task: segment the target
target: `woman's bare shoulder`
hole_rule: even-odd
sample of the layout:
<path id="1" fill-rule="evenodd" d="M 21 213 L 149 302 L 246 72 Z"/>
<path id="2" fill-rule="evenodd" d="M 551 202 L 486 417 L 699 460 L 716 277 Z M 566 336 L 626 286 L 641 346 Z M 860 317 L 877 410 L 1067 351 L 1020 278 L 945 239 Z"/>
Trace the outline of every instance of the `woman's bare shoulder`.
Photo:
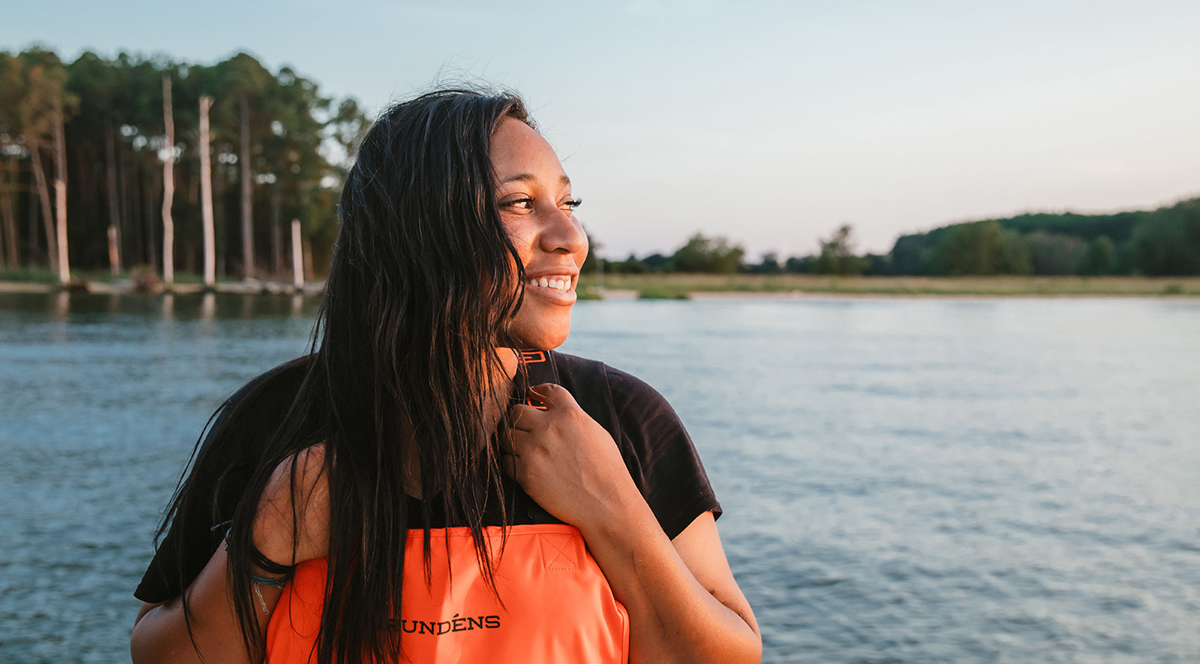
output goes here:
<path id="1" fill-rule="evenodd" d="M 279 484 L 289 486 L 294 482 L 297 487 L 311 491 L 322 486 L 327 485 L 328 477 L 326 461 L 327 449 L 325 442 L 321 442 L 300 450 L 284 458 L 276 467 L 268 487 Z"/>
<path id="2" fill-rule="evenodd" d="M 326 555 L 328 547 L 329 491 L 326 459 L 327 447 L 323 442 L 303 449 L 281 460 L 263 492 L 255 522 L 255 543 L 268 560 L 298 562 Z M 299 530 L 295 531 L 292 524 L 299 524 Z"/>

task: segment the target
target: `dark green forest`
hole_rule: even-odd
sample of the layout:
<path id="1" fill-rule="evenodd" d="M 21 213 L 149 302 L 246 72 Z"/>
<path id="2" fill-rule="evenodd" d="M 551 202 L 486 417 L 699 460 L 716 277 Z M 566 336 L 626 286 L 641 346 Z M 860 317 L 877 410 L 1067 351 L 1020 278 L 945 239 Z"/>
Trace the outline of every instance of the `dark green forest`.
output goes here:
<path id="1" fill-rule="evenodd" d="M 1200 274 L 1200 197 L 1153 210 L 1102 215 L 1060 214 L 1028 214 L 1007 218 L 949 225 L 925 233 L 901 236 L 879 268 L 881 274 L 910 275 L 988 275 L 992 274 L 1184 276 Z"/>
<path id="2" fill-rule="evenodd" d="M 631 255 L 623 261 L 605 261 L 600 269 L 614 273 L 690 272 L 695 273 L 803 273 L 854 276 L 1082 275 L 1177 276 L 1200 275 L 1200 197 L 1154 210 L 1101 215 L 1039 213 L 947 225 L 924 233 L 901 236 L 887 255 L 855 254 L 852 226 L 844 225 L 820 242 L 819 254 L 784 258 L 768 253 L 757 263 L 744 263 L 744 249 L 725 238 L 710 238 L 698 233 L 672 255 L 653 254 L 642 258 Z"/>
<path id="3" fill-rule="evenodd" d="M 199 273 L 204 259 L 200 133 L 201 103 L 209 104 L 209 158 L 217 278 L 275 278 L 292 270 L 291 223 L 299 219 L 307 273 L 320 272 L 329 259 L 336 230 L 335 204 L 346 168 L 369 121 L 353 98 L 336 100 L 321 93 L 318 84 L 286 66 L 273 72 L 245 52 L 208 66 L 125 53 L 109 59 L 88 51 L 66 63 L 50 50 L 31 48 L 18 53 L 0 51 L 0 269 L 9 274 L 48 268 L 58 273 L 60 225 L 64 221 L 70 270 L 122 273 L 138 265 L 161 272 L 164 265 L 164 170 L 170 171 L 173 191 L 168 218 L 173 219 L 173 263 L 181 273 Z"/>

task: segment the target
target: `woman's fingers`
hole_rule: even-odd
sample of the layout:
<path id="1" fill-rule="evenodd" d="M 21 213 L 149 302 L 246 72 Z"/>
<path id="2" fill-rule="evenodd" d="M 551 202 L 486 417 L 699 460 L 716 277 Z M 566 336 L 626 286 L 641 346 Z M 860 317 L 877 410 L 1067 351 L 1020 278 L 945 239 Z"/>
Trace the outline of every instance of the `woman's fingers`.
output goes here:
<path id="1" fill-rule="evenodd" d="M 517 404 L 510 407 L 509 412 L 510 420 L 514 429 L 521 431 L 532 431 L 538 425 L 542 412 L 538 409 L 526 404 Z"/>
<path id="2" fill-rule="evenodd" d="M 500 437 L 499 459 L 502 470 L 509 476 L 519 480 L 516 465 L 522 450 L 526 447 L 527 437 L 532 436 L 541 423 L 542 411 L 526 404 L 517 404 L 510 407 L 509 416 L 512 425 L 512 429 L 507 437 Z"/>
<path id="3" fill-rule="evenodd" d="M 549 383 L 545 383 L 530 387 L 530 391 L 542 401 L 548 408 L 577 406 L 575 399 L 568 390 L 560 385 Z"/>

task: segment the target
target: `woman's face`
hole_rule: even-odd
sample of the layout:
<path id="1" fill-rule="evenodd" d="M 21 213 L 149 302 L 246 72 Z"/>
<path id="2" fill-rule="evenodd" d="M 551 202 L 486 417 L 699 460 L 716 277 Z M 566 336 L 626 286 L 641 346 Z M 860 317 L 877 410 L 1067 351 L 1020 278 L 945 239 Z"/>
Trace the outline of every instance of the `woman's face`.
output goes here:
<path id="1" fill-rule="evenodd" d="M 521 348 L 551 349 L 563 344 L 570 331 L 571 309 L 576 300 L 576 289 L 580 270 L 588 251 L 586 234 L 572 212 L 578 201 L 572 195 L 570 181 L 552 148 L 539 134 L 523 122 L 506 117 L 492 136 L 492 163 L 497 177 L 496 194 L 503 224 L 523 263 L 527 276 L 522 304 L 509 330 Z"/>

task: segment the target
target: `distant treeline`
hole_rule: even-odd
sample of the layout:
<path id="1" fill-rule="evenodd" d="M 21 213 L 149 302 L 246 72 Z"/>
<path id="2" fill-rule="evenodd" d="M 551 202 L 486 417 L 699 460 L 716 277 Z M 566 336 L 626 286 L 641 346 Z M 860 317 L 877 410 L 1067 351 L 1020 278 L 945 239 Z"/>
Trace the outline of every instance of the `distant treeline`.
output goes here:
<path id="1" fill-rule="evenodd" d="M 336 101 L 322 94 L 317 84 L 285 66 L 273 72 L 243 52 L 210 66 L 122 53 L 111 59 L 87 51 L 70 63 L 46 49 L 32 48 L 19 53 L 0 52 L 0 268 L 58 267 L 58 237 L 66 237 L 71 269 L 120 270 L 143 264 L 160 270 L 164 263 L 164 199 L 173 189 L 168 219 L 173 218 L 173 263 L 184 271 L 199 272 L 204 258 L 200 140 L 201 104 L 208 104 L 212 206 L 217 274 L 233 277 L 274 275 L 291 271 L 291 220 L 300 219 L 305 260 L 320 267 L 328 258 L 336 231 L 335 204 L 347 162 L 369 122 L 353 98 Z"/>
<path id="2" fill-rule="evenodd" d="M 1042 275 L 1125 275 L 1170 276 L 1200 275 L 1200 197 L 1150 211 L 1124 212 L 1110 215 L 1052 214 L 1027 214 L 1014 217 L 953 224 L 919 234 L 901 236 L 887 255 L 857 255 L 853 249 L 853 231 L 849 225 L 842 226 L 830 237 L 822 240 L 819 254 L 782 259 L 776 254 L 765 254 L 759 263 L 745 263 L 743 248 L 724 238 L 710 238 L 698 233 L 672 255 L 655 254 L 639 258 L 633 255 L 622 261 L 605 260 L 602 269 L 619 273 L 675 272 L 742 273 L 803 273 L 877 276 Z"/>
<path id="3" fill-rule="evenodd" d="M 280 276 L 290 268 L 291 235 L 282 229 L 299 219 L 306 273 L 323 273 L 336 235 L 335 204 L 344 174 L 370 121 L 352 97 L 336 101 L 321 94 L 317 84 L 285 66 L 273 73 L 245 52 L 210 66 L 122 53 L 111 59 L 87 51 L 69 63 L 47 49 L 31 48 L 19 53 L 0 51 L 0 271 L 48 267 L 69 279 L 67 268 L 121 272 L 137 265 L 156 272 L 174 265 L 194 274 L 210 259 L 219 277 Z M 616 260 L 590 258 L 588 268 L 616 272 L 798 273 L 888 275 L 1191 275 L 1200 274 L 1200 198 L 1155 210 L 1107 215 L 1037 214 L 949 225 L 921 234 L 901 236 L 887 255 L 856 254 L 850 225 L 822 240 L 818 254 L 785 258 L 769 253 L 756 263 L 746 263 L 744 248 L 727 239 L 696 234 L 675 252 Z M 211 219 L 211 249 L 206 253 L 206 217 Z M 204 212 L 205 191 L 211 191 L 212 213 Z M 202 118 L 208 117 L 209 132 L 201 131 Z"/>

